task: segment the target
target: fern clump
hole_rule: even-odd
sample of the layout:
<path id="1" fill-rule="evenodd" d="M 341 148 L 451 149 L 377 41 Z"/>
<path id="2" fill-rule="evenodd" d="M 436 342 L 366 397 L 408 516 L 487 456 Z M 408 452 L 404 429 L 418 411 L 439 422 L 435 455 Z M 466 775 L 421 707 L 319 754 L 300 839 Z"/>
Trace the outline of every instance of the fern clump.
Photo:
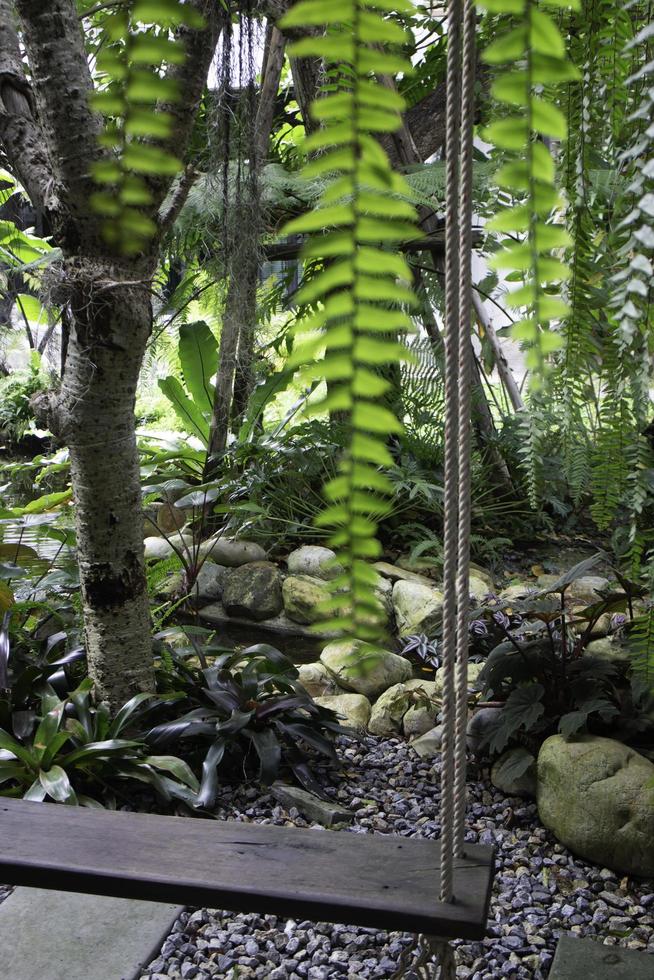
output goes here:
<path id="1" fill-rule="evenodd" d="M 306 139 L 303 149 L 314 158 L 303 168 L 306 179 L 325 178 L 326 185 L 314 210 L 286 225 L 286 234 L 309 234 L 303 257 L 321 266 L 300 292 L 299 301 L 308 311 L 297 329 L 297 342 L 290 361 L 308 383 L 319 376 L 327 381 L 327 394 L 314 409 L 339 414 L 346 420 L 349 437 L 335 477 L 324 487 L 328 504 L 316 521 L 330 530 L 330 541 L 345 572 L 334 581 L 323 627 L 373 641 L 379 637 L 383 615 L 374 591 L 378 576 L 369 563 L 382 551 L 376 537 L 378 520 L 388 513 L 392 485 L 382 470 L 392 462 L 386 439 L 402 430 L 401 424 L 384 401 L 391 386 L 383 371 L 407 355 L 407 347 L 398 340 L 401 333 L 413 330 L 407 308 L 414 304 L 410 270 L 404 258 L 386 249 L 416 236 L 415 213 L 407 181 L 394 172 L 376 137 L 399 129 L 404 102 L 398 94 L 378 82 L 376 77 L 408 71 L 412 66 L 400 49 L 410 39 L 402 26 L 384 14 L 413 14 L 413 5 L 407 0 L 303 0 L 281 21 L 284 28 L 323 27 L 326 33 L 303 38 L 292 49 L 293 56 L 317 56 L 338 67 L 337 86 L 313 105 L 314 116 L 322 127 Z"/>

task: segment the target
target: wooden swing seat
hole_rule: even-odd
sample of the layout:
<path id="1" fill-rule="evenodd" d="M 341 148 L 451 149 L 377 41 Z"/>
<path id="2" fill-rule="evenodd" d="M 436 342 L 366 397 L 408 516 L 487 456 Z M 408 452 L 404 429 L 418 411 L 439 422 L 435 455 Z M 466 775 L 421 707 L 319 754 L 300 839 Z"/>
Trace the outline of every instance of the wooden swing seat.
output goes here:
<path id="1" fill-rule="evenodd" d="M 465 856 L 455 863 L 455 901 L 449 905 L 439 902 L 440 843 L 394 836 L 358 834 L 91 809 L 5 799 L 0 802 L 1 851 L 0 882 L 49 889 L 275 915 L 455 938 L 478 939 L 484 937 L 493 875 L 493 848 L 467 844 Z"/>

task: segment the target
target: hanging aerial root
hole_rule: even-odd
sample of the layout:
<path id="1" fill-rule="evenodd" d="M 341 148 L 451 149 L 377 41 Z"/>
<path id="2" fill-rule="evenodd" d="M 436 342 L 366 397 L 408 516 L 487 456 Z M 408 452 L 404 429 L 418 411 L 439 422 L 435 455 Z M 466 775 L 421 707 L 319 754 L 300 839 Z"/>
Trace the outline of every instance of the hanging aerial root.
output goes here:
<path id="1" fill-rule="evenodd" d="M 415 977 L 419 980 L 456 980 L 456 963 L 453 948 L 449 940 L 417 934 L 403 952 L 400 958 L 397 971 L 391 976 L 390 980 L 406 980 L 410 977 Z"/>

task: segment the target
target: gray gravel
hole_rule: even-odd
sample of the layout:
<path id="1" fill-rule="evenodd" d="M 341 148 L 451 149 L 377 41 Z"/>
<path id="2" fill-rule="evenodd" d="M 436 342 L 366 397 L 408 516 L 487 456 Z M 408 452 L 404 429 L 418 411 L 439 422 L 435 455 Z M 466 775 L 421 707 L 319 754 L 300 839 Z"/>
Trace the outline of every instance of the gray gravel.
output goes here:
<path id="1" fill-rule="evenodd" d="M 494 843 L 499 851 L 488 936 L 483 942 L 457 942 L 457 977 L 473 980 L 497 980 L 503 978 L 546 980 L 559 936 L 562 932 L 597 938 L 607 944 L 654 952 L 654 882 L 622 880 L 611 872 L 576 859 L 540 825 L 535 804 L 505 796 L 490 785 L 485 772 L 472 765 L 469 776 L 468 842 Z M 184 914 L 140 980 L 205 980 L 209 978 L 277 980 L 387 980 L 395 970 L 399 956 L 410 940 L 406 934 L 203 909 Z M 342 738 L 338 747 L 342 766 L 330 795 L 357 814 L 351 828 L 339 832 L 386 833 L 433 838 L 439 836 L 439 785 L 431 764 L 420 760 L 403 741 L 368 737 L 358 744 Z M 289 813 L 255 786 L 225 787 L 219 814 L 227 819 L 303 827 L 311 826 L 293 808 Z"/>

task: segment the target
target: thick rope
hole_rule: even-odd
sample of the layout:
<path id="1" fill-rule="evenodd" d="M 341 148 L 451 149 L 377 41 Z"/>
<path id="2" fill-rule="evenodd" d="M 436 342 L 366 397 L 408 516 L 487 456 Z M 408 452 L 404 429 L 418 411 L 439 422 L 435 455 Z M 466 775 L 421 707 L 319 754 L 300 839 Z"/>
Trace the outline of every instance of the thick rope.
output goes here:
<path id="1" fill-rule="evenodd" d="M 459 213 L 459 347 L 458 382 L 459 386 L 458 453 L 458 492 L 459 498 L 456 602 L 457 606 L 455 747 L 454 752 L 454 857 L 462 857 L 465 832 L 466 789 L 466 758 L 469 588 L 471 501 L 471 355 L 470 328 L 472 312 L 472 279 L 471 258 L 472 236 L 472 174 L 474 107 L 475 39 L 475 0 L 463 0 L 462 72 L 461 91 L 460 160 L 458 207 Z"/>
<path id="2" fill-rule="evenodd" d="M 473 0 L 448 0 L 448 22 L 446 150 L 445 371 L 446 412 L 445 431 L 443 660 L 443 731 L 441 785 L 441 822 L 440 901 L 454 902 L 454 867 L 463 852 L 466 799 L 466 755 L 468 642 L 471 444 L 470 433 L 471 399 L 471 255 L 475 16 Z M 419 935 L 403 953 L 394 978 L 404 978 L 409 971 L 426 980 L 437 975 L 440 980 L 456 980 L 456 966 L 453 948 L 447 939 Z"/>
<path id="3" fill-rule="evenodd" d="M 445 386 L 446 404 L 445 427 L 444 534 L 444 592 L 442 646 L 443 670 L 443 733 L 441 763 L 441 901 L 450 902 L 453 897 L 455 723 L 456 715 L 454 670 L 456 654 L 456 570 L 458 551 L 458 420 L 459 412 L 458 361 L 459 282 L 458 163 L 460 106 L 461 0 L 450 0 L 448 19 L 446 133 L 446 230 L 445 253 Z"/>

